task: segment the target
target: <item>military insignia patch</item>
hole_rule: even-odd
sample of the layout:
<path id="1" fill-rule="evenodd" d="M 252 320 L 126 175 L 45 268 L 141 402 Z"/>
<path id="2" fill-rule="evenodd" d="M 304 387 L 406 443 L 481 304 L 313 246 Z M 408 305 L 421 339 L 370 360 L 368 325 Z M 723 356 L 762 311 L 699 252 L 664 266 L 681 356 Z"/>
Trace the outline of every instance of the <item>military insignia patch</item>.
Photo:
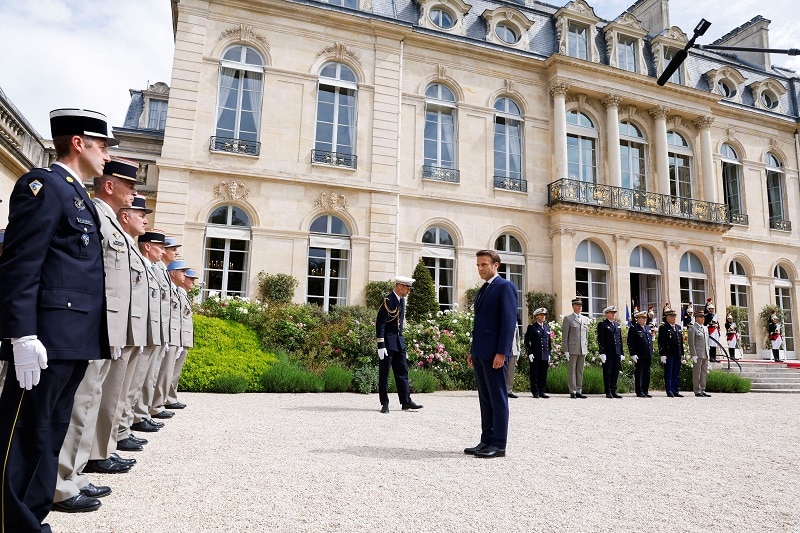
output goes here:
<path id="1" fill-rule="evenodd" d="M 75 206 L 78 211 L 82 211 L 86 209 L 85 202 L 83 199 L 74 196 L 73 201 Z"/>
<path id="2" fill-rule="evenodd" d="M 86 247 L 89 245 L 90 239 L 88 234 L 85 233 L 81 235 L 81 240 L 84 247 Z"/>
<path id="3" fill-rule="evenodd" d="M 37 180 L 35 180 L 29 184 L 29 188 L 30 188 L 34 196 L 37 196 L 39 191 L 41 190 L 43 186 L 41 182 Z"/>
<path id="4" fill-rule="evenodd" d="M 65 180 L 69 183 L 73 183 L 74 179 L 70 176 L 66 176 Z"/>

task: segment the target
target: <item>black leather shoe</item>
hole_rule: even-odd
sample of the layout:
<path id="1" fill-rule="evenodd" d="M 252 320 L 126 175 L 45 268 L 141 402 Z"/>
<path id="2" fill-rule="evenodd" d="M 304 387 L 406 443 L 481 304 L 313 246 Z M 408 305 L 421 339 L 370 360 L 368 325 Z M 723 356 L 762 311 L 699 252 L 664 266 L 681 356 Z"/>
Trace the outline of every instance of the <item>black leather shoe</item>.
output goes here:
<path id="1" fill-rule="evenodd" d="M 84 494 L 80 493 L 70 498 L 60 502 L 54 502 L 51 509 L 58 511 L 71 513 L 95 511 L 101 506 L 101 502 L 97 498 L 85 496 Z"/>
<path id="2" fill-rule="evenodd" d="M 548 395 L 544 393 L 540 393 L 539 396 L 541 398 L 545 399 L 549 398 L 549 395 Z"/>
<path id="3" fill-rule="evenodd" d="M 115 462 L 122 464 L 130 465 L 132 466 L 136 464 L 138 460 L 131 458 L 121 458 L 118 454 L 114 452 L 115 453 L 111 453 L 109 459 Z"/>
<path id="4" fill-rule="evenodd" d="M 577 397 L 576 393 L 570 393 L 570 398 L 572 399 L 576 399 Z"/>
<path id="5" fill-rule="evenodd" d="M 644 396 L 648 398 L 652 398 L 653 396 L 648 393 L 645 393 Z"/>
<path id="6" fill-rule="evenodd" d="M 676 392 L 676 393 L 673 394 L 675 398 L 676 397 L 685 397 L 681 394 Z"/>
<path id="7" fill-rule="evenodd" d="M 541 396 L 538 393 L 534 392 L 532 394 L 533 399 L 534 398 L 538 398 Z"/>
<path id="8" fill-rule="evenodd" d="M 90 483 L 80 489 L 80 493 L 87 497 L 94 498 L 100 498 L 106 496 L 112 492 L 110 487 L 106 486 L 96 486 Z"/>
<path id="9" fill-rule="evenodd" d="M 648 397 L 645 394 L 641 393 L 637 393 L 636 396 L 637 397 Z"/>
<path id="10" fill-rule="evenodd" d="M 164 427 L 166 425 L 162 422 L 151 418 L 149 419 L 148 420 L 149 424 L 159 429 Z"/>
<path id="11" fill-rule="evenodd" d="M 470 455 L 475 455 L 477 452 L 482 451 L 487 449 L 491 446 L 482 442 L 475 446 L 476 447 L 466 448 L 464 449 L 464 453 Z"/>
<path id="12" fill-rule="evenodd" d="M 382 405 L 381 409 L 380 410 L 381 413 L 389 413 L 389 407 L 387 403 L 386 405 Z"/>
<path id="13" fill-rule="evenodd" d="M 165 409 L 175 410 L 178 409 L 183 409 L 187 407 L 185 403 L 179 402 L 175 402 L 177 403 L 163 405 Z"/>
<path id="14" fill-rule="evenodd" d="M 624 398 L 622 396 L 615 392 L 612 392 L 611 394 L 613 398 L 618 399 Z"/>
<path id="15" fill-rule="evenodd" d="M 152 418 L 161 419 L 169 419 L 171 418 L 176 414 L 172 411 L 163 410 L 153 415 L 152 414 Z"/>
<path id="16" fill-rule="evenodd" d="M 474 455 L 480 458 L 486 458 L 505 457 L 505 449 L 501 449 L 494 446 L 490 446 L 483 450 L 476 451 Z"/>
<path id="17" fill-rule="evenodd" d="M 111 474 L 126 473 L 131 470 L 132 465 L 119 463 L 109 458 L 104 460 L 89 460 L 83 470 L 84 473 L 98 473 Z"/>
<path id="18" fill-rule="evenodd" d="M 666 392 L 667 396 L 671 398 L 675 396 L 674 395 L 672 392 L 667 392 L 667 394 Z"/>
<path id="19" fill-rule="evenodd" d="M 143 445 L 147 444 L 149 440 L 142 438 L 136 437 L 136 436 L 132 434 L 127 438 L 138 444 Z"/>
<path id="20" fill-rule="evenodd" d="M 585 395 L 579 392 L 580 393 L 576 393 L 576 397 L 582 399 L 586 399 L 589 397 Z"/>
<path id="21" fill-rule="evenodd" d="M 132 424 L 130 429 L 142 432 L 157 432 L 160 428 L 156 427 L 148 418 L 139 422 Z"/>
<path id="22" fill-rule="evenodd" d="M 508 398 L 513 398 L 515 399 L 519 397 L 515 394 L 516 393 L 511 392 L 510 392 L 507 394 Z"/>
<path id="23" fill-rule="evenodd" d="M 143 451 L 143 446 L 135 441 L 129 437 L 119 441 L 118 440 L 117 447 L 118 450 L 127 451 Z"/>
<path id="24" fill-rule="evenodd" d="M 704 391 L 701 391 L 701 396 L 706 397 L 710 397 L 712 396 Z"/>
<path id="25" fill-rule="evenodd" d="M 403 404 L 401 409 L 405 411 L 410 410 L 415 410 L 423 408 L 423 406 L 415 403 L 416 402 L 411 401 L 410 403 Z"/>

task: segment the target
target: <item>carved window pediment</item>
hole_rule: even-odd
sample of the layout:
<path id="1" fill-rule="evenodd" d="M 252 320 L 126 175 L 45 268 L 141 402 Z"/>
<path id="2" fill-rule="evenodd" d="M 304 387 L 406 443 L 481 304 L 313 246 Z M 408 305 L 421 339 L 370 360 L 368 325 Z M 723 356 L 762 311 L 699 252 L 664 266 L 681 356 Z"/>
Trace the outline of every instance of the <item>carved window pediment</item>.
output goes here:
<path id="1" fill-rule="evenodd" d="M 420 7 L 420 14 L 419 25 L 425 28 L 452 33 L 458 35 L 465 35 L 464 18 L 469 11 L 472 5 L 466 3 L 462 0 L 417 0 Z"/>
<path id="2" fill-rule="evenodd" d="M 720 95 L 729 100 L 736 101 L 740 101 L 741 92 L 739 88 L 747 79 L 735 68 L 728 66 L 724 66 L 718 69 L 713 69 L 706 72 L 707 80 L 712 93 Z"/>
<path id="3" fill-rule="evenodd" d="M 765 80 L 753 82 L 748 85 L 753 93 L 756 108 L 772 110 L 778 111 L 780 104 L 780 98 L 788 92 L 786 88 L 774 79 L 765 79 Z"/>
<path id="4" fill-rule="evenodd" d="M 583 0 L 574 0 L 560 9 L 555 14 L 555 18 L 566 17 L 572 20 L 581 22 L 588 25 L 596 25 L 601 19 L 595 14 L 594 9 Z"/>
<path id="5" fill-rule="evenodd" d="M 492 10 L 485 10 L 481 15 L 486 22 L 487 28 L 486 41 L 523 50 L 528 49 L 528 42 L 526 35 L 534 23 L 517 10 L 512 8 L 503 6 Z M 508 38 L 515 34 L 517 38 L 514 40 Z"/>
<path id="6" fill-rule="evenodd" d="M 559 46 L 559 53 L 587 60 L 598 64 L 601 58 L 596 44 L 597 24 L 600 20 L 595 13 L 592 7 L 582 0 L 574 0 L 555 13 L 556 24 Z"/>
<path id="7" fill-rule="evenodd" d="M 610 23 L 604 28 L 609 64 L 611 66 L 646 75 L 648 71 L 644 55 L 644 38 L 647 34 L 647 30 L 642 25 L 640 21 L 632 14 L 625 12 L 616 20 Z"/>
<path id="8" fill-rule="evenodd" d="M 681 29 L 676 26 L 672 26 L 651 40 L 651 46 L 657 73 L 657 77 L 661 75 L 675 53 L 684 48 L 688 40 L 687 36 Z M 689 77 L 686 60 L 679 66 L 677 78 L 671 81 L 687 84 Z"/>

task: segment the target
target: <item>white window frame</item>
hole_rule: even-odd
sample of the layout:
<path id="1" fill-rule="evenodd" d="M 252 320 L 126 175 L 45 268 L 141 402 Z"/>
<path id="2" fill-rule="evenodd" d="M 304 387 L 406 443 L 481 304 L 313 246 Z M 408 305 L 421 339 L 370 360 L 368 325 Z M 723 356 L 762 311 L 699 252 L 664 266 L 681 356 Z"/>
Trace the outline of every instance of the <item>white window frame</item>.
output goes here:
<path id="1" fill-rule="evenodd" d="M 212 291 L 216 291 L 222 296 L 246 296 L 248 292 L 250 265 L 252 245 L 252 236 L 249 216 L 242 208 L 232 205 L 224 205 L 215 208 L 209 218 L 221 207 L 227 207 L 226 221 L 225 225 L 208 222 L 206 226 L 204 245 L 204 255 L 203 264 L 205 265 L 204 278 L 205 283 L 202 291 L 204 299 Z M 242 286 L 240 291 L 230 291 L 228 287 L 231 272 L 242 273 Z M 231 253 L 244 253 L 243 270 L 231 270 Z M 246 225 L 232 225 L 232 220 L 235 207 L 248 217 Z M 211 266 L 210 251 L 223 252 L 223 257 L 221 266 Z M 212 287 L 211 276 L 213 272 L 221 272 L 222 278 L 221 288 Z M 223 248 L 210 248 L 208 239 L 221 239 L 225 242 Z M 244 250 L 231 250 L 231 241 L 243 241 L 247 243 Z"/>
<path id="2" fill-rule="evenodd" d="M 328 313 L 333 307 L 347 305 L 349 298 L 350 271 L 352 258 L 351 251 L 350 231 L 346 223 L 341 218 L 328 214 L 323 214 L 313 219 L 311 226 L 321 217 L 327 217 L 325 233 L 319 232 L 309 232 L 309 245 L 307 250 L 306 273 L 306 289 L 305 302 L 310 303 L 319 303 L 310 299 L 322 299 L 322 309 Z M 324 272 L 322 275 L 312 275 L 310 271 L 311 250 L 320 250 L 324 252 L 323 263 Z M 321 279 L 323 284 L 323 294 L 310 294 L 311 279 Z M 337 276 L 331 276 L 333 260 L 344 264 L 344 273 Z M 332 233 L 333 218 L 339 220 L 347 233 L 345 234 Z M 336 294 L 331 294 L 332 281 L 337 279 L 340 284 Z M 334 249 L 346 253 L 345 257 L 332 258 Z"/>
<path id="3" fill-rule="evenodd" d="M 494 176 L 519 180 L 524 180 L 523 151 L 523 135 L 524 125 L 520 107 L 514 100 L 508 97 L 499 97 L 495 103 L 494 136 Z M 500 125 L 503 130 L 503 152 L 496 149 L 499 134 L 497 130 Z M 516 157 L 517 172 L 511 172 L 511 164 L 515 156 L 512 152 L 512 145 L 515 141 L 517 150 Z M 502 158 L 505 168 L 504 172 L 497 167 L 498 155 Z M 503 109 L 497 109 L 502 102 Z M 510 103 L 517 109 L 515 113 Z M 516 135 L 512 134 L 516 127 Z M 498 122 L 502 120 L 502 125 Z"/>
<path id="4" fill-rule="evenodd" d="M 598 131 L 591 118 L 580 110 L 575 109 L 567 112 L 567 138 L 568 160 L 568 171 L 571 166 L 578 165 L 578 175 L 572 173 L 568 175 L 569 179 L 591 183 L 598 183 Z M 574 139 L 577 144 L 578 161 L 570 161 L 570 139 Z M 592 156 L 592 163 L 587 165 L 584 160 L 585 150 L 584 146 L 587 141 L 589 143 Z M 581 116 L 588 120 L 592 127 L 580 125 Z M 590 168 L 593 175 L 589 180 L 585 174 L 585 168 Z M 570 124 L 570 116 L 576 116 L 579 124 Z"/>
<path id="5" fill-rule="evenodd" d="M 232 48 L 241 47 L 241 60 L 237 62 L 224 59 L 220 60 L 217 89 L 217 100 L 215 108 L 216 114 L 214 123 L 214 136 L 254 142 L 260 142 L 260 134 L 264 92 L 264 80 L 265 62 L 262 54 L 254 48 L 240 44 L 235 44 L 226 48 L 222 55 L 224 57 Z M 257 74 L 260 85 L 257 105 L 253 106 L 253 111 L 257 113 L 255 120 L 255 132 L 245 132 L 255 134 L 255 139 L 243 139 L 241 128 L 241 118 L 244 111 L 242 104 L 245 91 L 243 86 L 244 74 L 240 79 L 240 87 L 238 91 L 235 113 L 234 129 L 232 133 L 233 137 L 228 137 L 219 133 L 229 131 L 226 129 L 220 130 L 219 121 L 221 116 L 220 109 L 222 102 L 222 88 L 224 69 L 230 69 L 244 73 L 250 73 Z M 247 50 L 254 52 L 261 62 L 260 66 L 246 63 Z"/>
<path id="6" fill-rule="evenodd" d="M 356 155 L 358 108 L 358 83 L 342 79 L 342 68 L 346 69 L 357 79 L 355 72 L 346 64 L 331 61 L 324 64 L 320 69 L 320 75 L 318 80 L 315 125 L 315 150 L 319 150 L 333 153 L 349 155 Z M 352 124 L 347 125 L 352 143 L 348 151 L 345 145 L 340 145 L 338 137 L 340 124 L 339 123 L 340 107 L 344 105 L 340 102 L 342 95 L 346 91 L 352 91 L 353 105 L 353 117 Z M 331 141 L 320 141 L 320 119 L 319 115 L 320 101 L 320 95 L 323 90 L 334 93 Z M 322 70 L 331 65 L 335 65 L 337 77 L 333 78 L 322 75 Z M 320 142 L 324 145 L 330 145 L 329 149 L 320 147 Z M 333 90 L 323 89 L 323 87 L 333 88 Z"/>
<path id="7" fill-rule="evenodd" d="M 457 162 L 458 156 L 457 152 L 458 146 L 457 138 L 458 134 L 457 107 L 455 93 L 446 85 L 439 83 L 433 83 L 426 88 L 424 132 L 428 123 L 435 124 L 436 139 L 428 139 L 423 133 L 423 157 L 425 166 L 452 169 L 457 169 Z M 448 163 L 442 159 L 443 148 L 446 143 L 445 128 L 452 127 L 452 161 Z M 436 151 L 435 158 L 427 156 L 426 149 L 427 141 L 435 141 Z M 438 87 L 436 98 L 427 96 L 428 91 L 434 86 Z M 446 89 L 452 96 L 452 100 L 442 98 L 442 89 Z M 436 113 L 436 122 L 429 121 L 428 113 Z M 452 124 L 447 124 L 442 120 L 443 116 L 450 116 Z"/>

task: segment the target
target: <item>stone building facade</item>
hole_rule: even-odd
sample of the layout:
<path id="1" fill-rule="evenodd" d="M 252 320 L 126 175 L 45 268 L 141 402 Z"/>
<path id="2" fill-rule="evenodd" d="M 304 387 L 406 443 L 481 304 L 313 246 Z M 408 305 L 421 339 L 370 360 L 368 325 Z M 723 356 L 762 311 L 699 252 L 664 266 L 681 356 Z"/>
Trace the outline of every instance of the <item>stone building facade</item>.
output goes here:
<path id="1" fill-rule="evenodd" d="M 672 56 L 687 43 L 687 33 L 669 23 L 668 0 L 640 0 L 613 21 L 601 20 L 584 0 L 574 0 L 559 8 L 533 1 L 441 0 L 269 0 L 235 1 L 173 0 L 175 54 L 163 146 L 158 165 L 156 226 L 181 237 L 185 259 L 202 268 L 207 290 L 254 296 L 258 271 L 293 274 L 300 282 L 294 299 L 325 306 L 363 303 L 365 283 L 410 273 L 420 258 L 430 267 L 443 308 L 465 303 L 465 291 L 478 284 L 473 255 L 481 248 L 498 248 L 504 260 L 503 271 L 523 293 L 533 290 L 555 293 L 557 314 L 569 312 L 569 300 L 578 292 L 587 299 L 586 311 L 596 316 L 610 303 L 629 310 L 713 299 L 721 312 L 728 304 L 746 308 L 749 333 L 744 340 L 752 353 L 763 347 L 766 334 L 757 319 L 764 305 L 779 303 L 787 318 L 787 356 L 793 357 L 797 320 L 800 193 L 798 185 L 798 78 L 796 73 L 772 66 L 768 54 L 734 55 L 695 49 L 665 87 L 654 83 Z M 758 16 L 715 42 L 720 45 L 768 46 L 768 20 Z"/>

